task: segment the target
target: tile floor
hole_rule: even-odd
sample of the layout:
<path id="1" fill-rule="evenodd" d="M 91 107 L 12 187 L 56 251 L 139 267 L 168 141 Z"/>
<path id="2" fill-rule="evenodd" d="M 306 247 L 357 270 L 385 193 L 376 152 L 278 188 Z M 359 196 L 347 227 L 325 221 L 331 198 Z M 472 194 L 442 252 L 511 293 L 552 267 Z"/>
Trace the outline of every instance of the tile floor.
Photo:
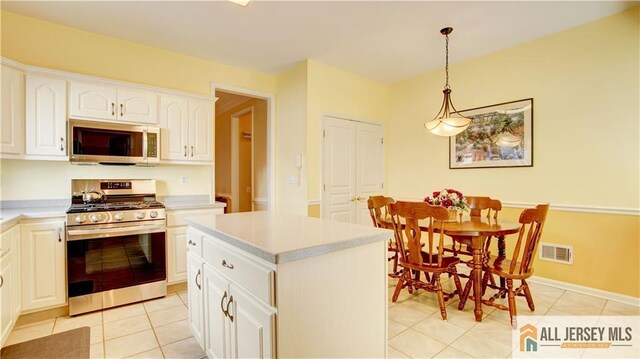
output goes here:
<path id="1" fill-rule="evenodd" d="M 201 358 L 205 356 L 190 333 L 187 324 L 188 317 L 186 292 L 173 292 L 164 298 L 71 318 L 61 317 L 15 328 L 8 339 L 8 345 L 83 326 L 91 326 L 91 358 Z M 388 340 L 388 358 L 506 358 L 511 356 L 511 331 L 508 312 L 484 306 L 485 319 L 479 324 L 474 321 L 472 303 L 468 303 L 463 311 L 457 311 L 457 300 L 450 301 L 447 307 L 448 321 L 442 321 L 435 294 L 422 291 L 410 295 L 405 289 L 395 304 L 390 301 L 396 281 L 389 280 Z M 536 307 L 535 313 L 529 311 L 524 298 L 517 298 L 519 315 L 640 315 L 640 308 L 556 288 L 530 283 Z M 446 291 L 452 290 L 454 283 L 448 279 L 442 282 Z"/>
<path id="2" fill-rule="evenodd" d="M 188 326 L 187 292 L 172 292 L 163 298 L 93 313 L 72 317 L 60 317 L 13 328 L 5 346 L 76 328 L 86 326 L 91 327 L 91 342 L 90 353 L 92 358 L 172 358 L 199 359 L 206 356 L 190 333 Z"/>
<path id="3" fill-rule="evenodd" d="M 475 322 L 473 312 L 473 303 L 468 301 L 463 311 L 457 311 L 458 300 L 452 299 L 447 306 L 448 321 L 442 320 L 435 294 L 422 291 L 411 295 L 404 289 L 396 303 L 390 301 L 397 281 L 389 279 L 388 345 L 388 358 L 507 358 L 511 357 L 511 330 L 508 311 L 499 310 L 492 307 L 483 306 L 484 318 L 480 324 Z M 557 316 L 586 315 L 590 316 L 611 315 L 640 315 L 640 308 L 622 304 L 595 297 L 529 282 L 536 308 L 535 313 L 529 310 L 524 297 L 517 297 L 518 315 Z M 442 282 L 446 291 L 451 291 L 454 287 L 453 281 L 448 279 Z M 467 271 L 463 268 L 459 268 L 458 272 Z M 462 279 L 464 285 L 467 279 Z"/>

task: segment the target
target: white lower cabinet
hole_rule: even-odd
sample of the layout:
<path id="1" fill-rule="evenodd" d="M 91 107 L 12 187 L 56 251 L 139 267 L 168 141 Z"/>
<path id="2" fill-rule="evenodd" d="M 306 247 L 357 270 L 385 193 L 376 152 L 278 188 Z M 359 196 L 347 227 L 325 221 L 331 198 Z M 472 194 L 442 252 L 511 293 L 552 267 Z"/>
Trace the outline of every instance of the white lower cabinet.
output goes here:
<path id="1" fill-rule="evenodd" d="M 0 250 L 0 346 L 4 345 L 21 311 L 20 296 L 19 270 L 20 240 L 20 226 L 17 225 L 1 233 L 0 241 L 2 242 Z"/>
<path id="2" fill-rule="evenodd" d="M 187 226 L 178 226 L 176 227 L 168 227 L 166 232 L 168 252 L 167 255 L 167 264 L 168 268 L 167 275 L 167 281 L 169 285 L 187 280 L 187 259 L 186 255 L 187 251 L 187 240 L 186 238 Z"/>
<path id="3" fill-rule="evenodd" d="M 202 244 L 204 258 L 199 256 L 198 252 L 190 250 L 187 256 L 189 272 L 188 292 L 190 309 L 190 328 L 194 336 L 202 346 L 209 358 L 275 358 L 275 327 L 276 309 L 256 297 L 252 292 L 255 288 L 245 288 L 233 279 L 244 278 L 253 274 L 259 264 L 239 261 L 210 262 L 206 250 L 215 239 L 193 229 L 188 229 L 188 240 Z M 217 269 L 221 266 L 229 270 L 237 271 L 230 275 Z M 201 334 L 204 329 L 204 346 L 198 338 Z M 197 276 L 202 268 L 203 276 Z M 272 282 L 266 284 L 273 286 Z M 218 248 L 216 244 L 213 248 Z"/>
<path id="4" fill-rule="evenodd" d="M 66 290 L 65 229 L 65 224 L 63 220 L 56 220 L 44 222 L 22 223 L 21 234 L 22 253 L 21 260 L 22 294 L 22 310 L 27 311 L 62 305 L 66 304 Z"/>

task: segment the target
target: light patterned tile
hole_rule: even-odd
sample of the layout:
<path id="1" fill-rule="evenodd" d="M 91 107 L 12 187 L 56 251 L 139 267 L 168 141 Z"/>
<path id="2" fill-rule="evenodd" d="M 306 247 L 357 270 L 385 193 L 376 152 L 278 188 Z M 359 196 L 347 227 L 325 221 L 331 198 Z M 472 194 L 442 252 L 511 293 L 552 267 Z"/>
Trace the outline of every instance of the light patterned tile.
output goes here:
<path id="1" fill-rule="evenodd" d="M 104 349 L 102 341 L 101 343 L 93 344 L 90 347 L 90 358 L 93 359 L 100 359 L 104 358 Z"/>
<path id="2" fill-rule="evenodd" d="M 134 355 L 129 357 L 129 358 L 134 359 L 132 358 L 141 359 L 163 359 L 164 357 L 162 352 L 160 348 L 155 348 L 155 349 Z"/>
<path id="3" fill-rule="evenodd" d="M 122 319 L 107 323 L 104 324 L 104 334 L 105 340 L 109 340 L 124 336 L 138 332 L 152 329 L 149 321 L 146 314 L 134 317 Z"/>
<path id="4" fill-rule="evenodd" d="M 150 313 L 162 310 L 164 310 L 180 306 L 184 306 L 184 304 L 178 295 L 172 293 L 163 298 L 147 301 L 143 303 L 147 313 Z"/>
<path id="5" fill-rule="evenodd" d="M 413 297 L 401 303 L 404 306 L 406 306 L 423 313 L 427 315 L 431 315 L 438 312 L 439 314 L 440 310 L 435 293 L 426 293 L 421 295 Z"/>
<path id="6" fill-rule="evenodd" d="M 389 339 L 395 336 L 408 328 L 408 327 L 404 325 L 393 320 L 388 320 L 388 339 Z"/>
<path id="7" fill-rule="evenodd" d="M 466 354 L 451 347 L 447 347 L 435 356 L 435 358 L 447 358 L 458 359 L 469 358 L 473 358 L 473 357 Z"/>
<path id="8" fill-rule="evenodd" d="M 558 288 L 545 285 L 528 281 L 527 282 L 531 291 L 535 293 L 547 295 L 547 296 L 552 297 L 558 298 L 564 294 L 566 290 Z"/>
<path id="9" fill-rule="evenodd" d="M 181 291 L 183 292 L 178 292 L 177 294 L 181 300 L 182 300 L 184 304 L 188 306 L 188 295 L 187 291 Z"/>
<path id="10" fill-rule="evenodd" d="M 53 333 L 58 333 L 66 331 L 73 329 L 87 326 L 92 327 L 102 325 L 102 312 L 96 312 L 94 313 L 85 314 L 73 317 L 65 316 L 67 317 L 60 317 L 56 318 L 55 324 L 54 328 Z"/>
<path id="11" fill-rule="evenodd" d="M 512 343 L 512 334 L 513 330 L 510 323 L 510 320 L 504 321 L 499 321 L 487 319 L 477 324 L 468 332 L 479 337 L 484 336 L 501 344 L 506 346 L 511 347 Z"/>
<path id="12" fill-rule="evenodd" d="M 158 343 L 152 330 L 149 330 L 105 341 L 106 357 L 114 359 L 123 358 L 136 354 L 148 351 L 158 347 Z"/>
<path id="13" fill-rule="evenodd" d="M 466 333 L 456 340 L 450 346 L 455 349 L 463 352 L 474 357 L 483 358 L 505 358 L 511 351 L 511 347 L 500 343 L 485 335 L 480 335 L 471 331 Z"/>
<path id="14" fill-rule="evenodd" d="M 428 315 L 403 304 L 400 304 L 393 307 L 388 310 L 388 318 L 409 327 L 424 319 L 428 318 Z"/>
<path id="15" fill-rule="evenodd" d="M 52 334 L 54 323 L 53 321 L 46 321 L 39 324 L 30 325 L 19 329 L 14 329 L 10 334 L 5 344 L 6 345 L 10 345 L 23 342 L 34 339 L 46 336 Z"/>
<path id="16" fill-rule="evenodd" d="M 445 321 L 434 315 L 418 323 L 412 327 L 412 329 L 439 341 L 445 344 L 449 344 L 465 333 L 466 330 Z"/>
<path id="17" fill-rule="evenodd" d="M 390 346 L 387 346 L 387 358 L 392 359 L 403 359 L 408 358 L 410 359 L 410 357 L 399 351 Z"/>
<path id="18" fill-rule="evenodd" d="M 176 359 L 198 359 L 203 358 L 205 354 L 200 347 L 195 338 L 191 337 L 180 341 L 163 346 L 162 350 L 167 358 Z"/>
<path id="19" fill-rule="evenodd" d="M 629 305 L 617 302 L 611 301 L 607 301 L 607 302 L 601 315 L 612 316 L 640 316 L 640 307 L 636 306 Z"/>
<path id="20" fill-rule="evenodd" d="M 146 314 L 145 308 L 142 303 L 138 303 L 129 305 L 111 309 L 104 311 L 103 314 L 104 323 L 109 323 L 118 320 Z"/>
<path id="21" fill-rule="evenodd" d="M 413 358 L 431 358 L 446 347 L 446 345 L 411 329 L 409 329 L 394 337 L 388 341 L 388 345 L 404 353 Z"/>
<path id="22" fill-rule="evenodd" d="M 416 291 L 412 294 L 409 293 L 407 288 L 403 288 L 400 293 L 396 302 L 394 303 L 400 303 L 406 300 L 415 296 L 417 296 L 423 292 L 419 291 Z M 388 290 L 388 302 L 392 302 L 393 295 L 395 290 L 395 287 L 389 287 Z"/>
<path id="23" fill-rule="evenodd" d="M 45 325 L 46 324 L 51 324 L 53 328 L 54 321 L 55 323 L 55 318 L 51 318 L 49 319 L 43 320 L 36 322 L 29 323 L 21 325 L 15 325 L 13 329 L 14 330 L 25 328 L 33 326 Z"/>
<path id="24" fill-rule="evenodd" d="M 159 344 L 162 346 L 191 337 L 192 336 L 189 327 L 188 320 L 186 319 L 177 322 L 154 328 Z"/>
<path id="25" fill-rule="evenodd" d="M 187 308 L 183 305 L 175 307 L 159 311 L 148 313 L 149 318 L 153 327 L 157 327 L 161 326 L 182 320 L 188 318 L 188 312 Z"/>
<path id="26" fill-rule="evenodd" d="M 95 344 L 102 343 L 104 339 L 102 325 L 100 325 L 96 326 L 90 327 L 90 342 L 92 345 Z"/>

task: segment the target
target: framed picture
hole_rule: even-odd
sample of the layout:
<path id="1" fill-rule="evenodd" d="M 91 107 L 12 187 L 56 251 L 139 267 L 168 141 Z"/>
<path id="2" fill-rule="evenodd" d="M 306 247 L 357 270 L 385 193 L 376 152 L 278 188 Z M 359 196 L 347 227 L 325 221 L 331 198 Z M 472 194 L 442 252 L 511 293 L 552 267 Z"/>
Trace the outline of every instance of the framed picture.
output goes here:
<path id="1" fill-rule="evenodd" d="M 466 130 L 450 138 L 449 163 L 449 169 L 474 168 L 520 167 L 531 167 L 533 163 L 533 98 L 481 107 L 462 111 L 460 113 L 472 119 L 471 123 Z"/>

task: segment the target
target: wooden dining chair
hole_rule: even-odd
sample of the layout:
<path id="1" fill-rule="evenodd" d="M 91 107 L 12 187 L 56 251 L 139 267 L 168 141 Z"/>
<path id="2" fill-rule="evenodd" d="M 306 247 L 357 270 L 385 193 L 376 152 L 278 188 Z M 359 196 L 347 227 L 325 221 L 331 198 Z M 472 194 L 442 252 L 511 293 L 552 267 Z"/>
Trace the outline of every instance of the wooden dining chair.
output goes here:
<path id="1" fill-rule="evenodd" d="M 392 197 L 378 196 L 370 196 L 367 202 L 368 207 L 373 224 L 375 227 L 382 228 L 393 229 L 390 218 L 388 205 L 395 202 Z M 393 268 L 389 276 L 393 278 L 398 278 L 400 273 L 398 267 L 398 249 L 395 242 L 395 238 L 391 238 L 388 243 L 388 251 L 390 255 L 387 261 L 393 261 Z"/>
<path id="2" fill-rule="evenodd" d="M 483 304 L 490 305 L 502 310 L 509 310 L 512 328 L 517 328 L 516 316 L 517 314 L 515 296 L 524 296 L 531 311 L 535 311 L 535 307 L 529 286 L 526 281 L 533 273 L 533 264 L 542 233 L 549 206 L 548 204 L 541 204 L 532 209 L 525 209 L 519 217 L 520 229 L 511 259 L 503 256 L 491 256 L 486 264 L 483 280 L 483 293 L 487 286 L 498 290 L 489 300 L 483 300 Z M 490 283 L 490 279 L 494 274 L 506 280 L 506 286 L 496 286 Z M 505 293 L 508 298 L 508 307 L 494 301 L 500 297 L 504 297 Z M 513 280 L 521 280 L 521 285 L 514 289 Z"/>
<path id="3" fill-rule="evenodd" d="M 432 206 L 425 202 L 404 202 L 400 201 L 389 205 L 389 208 L 397 246 L 399 253 L 399 264 L 401 268 L 401 273 L 392 298 L 393 302 L 397 301 L 398 296 L 403 288 L 407 287 L 410 293 L 420 289 L 436 293 L 438 300 L 443 321 L 447 319 L 445 302 L 461 292 L 461 286 L 456 267 L 460 260 L 456 257 L 444 255 L 444 221 L 448 219 L 448 212 L 446 208 L 439 206 Z M 449 273 L 453 276 L 456 289 L 453 293 L 444 293 L 441 284 L 441 275 Z M 422 234 L 419 221 L 428 220 L 428 227 L 425 246 L 421 245 Z M 439 233 L 437 243 L 434 237 L 434 232 Z M 421 273 L 425 273 L 425 280 L 421 280 Z M 405 236 L 408 241 L 405 245 Z"/>
<path id="4" fill-rule="evenodd" d="M 469 208 L 469 214 L 471 218 L 478 217 L 482 217 L 484 211 L 486 219 L 492 219 L 497 221 L 498 215 L 502 208 L 502 205 L 500 201 L 486 196 L 468 196 L 466 197 Z M 464 240 L 467 238 L 461 237 L 453 237 L 457 240 L 453 240 L 451 251 L 456 256 L 460 254 L 471 256 L 472 254 L 468 248 L 462 248 L 468 246 L 470 240 Z M 499 253 L 504 253 L 504 238 L 498 238 Z M 485 248 L 488 249 L 491 242 L 491 238 L 488 238 Z"/>

